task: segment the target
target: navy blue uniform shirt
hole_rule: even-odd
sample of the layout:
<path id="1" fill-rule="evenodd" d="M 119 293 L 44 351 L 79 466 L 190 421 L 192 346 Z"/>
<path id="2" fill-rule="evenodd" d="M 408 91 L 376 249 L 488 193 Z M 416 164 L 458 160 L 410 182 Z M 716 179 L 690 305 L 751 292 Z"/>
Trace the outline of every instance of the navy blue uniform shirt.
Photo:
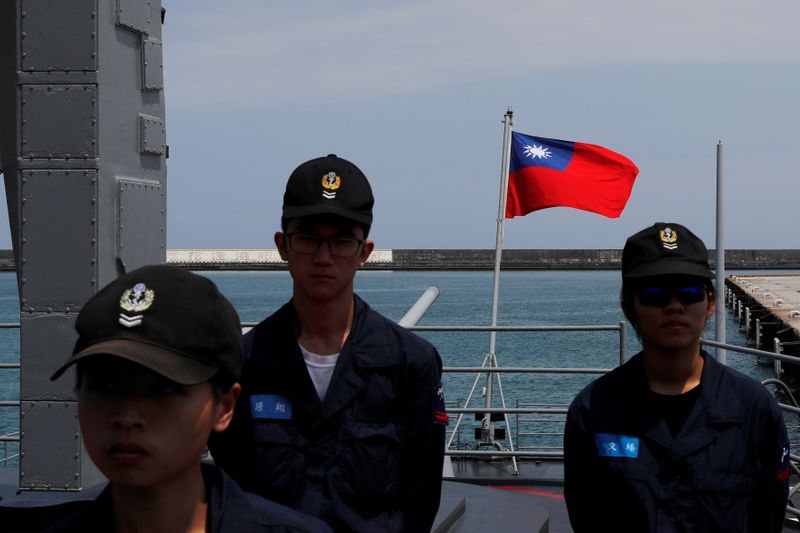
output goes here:
<path id="1" fill-rule="evenodd" d="M 592 531 L 781 532 L 788 492 L 789 444 L 784 421 L 777 403 L 767 389 L 753 379 L 722 365 L 705 352 L 699 395 L 677 435 L 673 437 L 651 394 L 640 353 L 620 367 L 591 383 L 576 397 L 569 409 L 564 438 L 565 468 L 565 496 L 571 523 L 576 532 Z"/>
<path id="2" fill-rule="evenodd" d="M 202 464 L 202 469 L 208 496 L 208 511 L 206 531 L 210 533 L 242 533 L 246 532 L 283 533 L 331 533 L 332 531 L 324 522 L 253 494 L 245 493 L 223 472 L 217 468 Z M 112 487 L 108 486 L 95 500 L 60 524 L 48 529 L 45 533 L 78 533 L 115 531 L 111 495 Z"/>
<path id="3" fill-rule="evenodd" d="M 296 315 L 290 302 L 249 332 L 244 343 L 249 354 L 242 376 L 243 391 L 230 427 L 225 432 L 212 435 L 209 446 L 216 463 L 227 471 L 243 488 L 325 520 L 337 531 L 429 531 L 439 507 L 446 417 L 441 389 L 441 360 L 434 346 L 375 312 L 355 295 L 355 311 L 350 333 L 341 351 L 324 401 L 320 400 L 310 378 L 295 336 Z"/>

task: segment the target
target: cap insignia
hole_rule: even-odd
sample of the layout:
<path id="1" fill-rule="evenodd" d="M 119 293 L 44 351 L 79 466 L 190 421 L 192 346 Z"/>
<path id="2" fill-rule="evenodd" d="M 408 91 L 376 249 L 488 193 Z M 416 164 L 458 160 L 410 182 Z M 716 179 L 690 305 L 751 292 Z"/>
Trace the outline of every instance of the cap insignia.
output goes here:
<path id="1" fill-rule="evenodd" d="M 120 299 L 120 308 L 131 313 L 140 313 L 148 309 L 152 304 L 154 300 L 154 290 L 148 289 L 144 283 L 137 283 L 135 286 L 124 291 Z M 121 312 L 119 316 L 119 322 L 121 325 L 129 328 L 138 326 L 142 324 L 143 315 L 139 314 L 133 315 L 129 315 Z"/>
<path id="2" fill-rule="evenodd" d="M 340 187 L 341 183 L 341 177 L 336 174 L 336 173 L 332 171 L 323 175 L 322 181 L 322 185 L 325 190 L 322 194 L 324 198 L 329 199 L 334 199 L 336 195 L 335 191 Z"/>
<path id="3" fill-rule="evenodd" d="M 660 239 L 664 248 L 669 250 L 673 250 L 677 249 L 677 240 L 678 236 L 676 231 L 669 227 L 664 227 L 659 233 Z"/>

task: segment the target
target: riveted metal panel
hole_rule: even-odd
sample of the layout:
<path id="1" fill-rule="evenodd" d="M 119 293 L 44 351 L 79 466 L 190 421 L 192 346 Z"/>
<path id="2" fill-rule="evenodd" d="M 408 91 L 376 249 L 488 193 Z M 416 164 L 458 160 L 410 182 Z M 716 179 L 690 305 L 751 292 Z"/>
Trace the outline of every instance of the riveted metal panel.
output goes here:
<path id="1" fill-rule="evenodd" d="M 162 44 L 159 39 L 142 37 L 142 50 L 143 56 L 142 60 L 143 68 L 143 84 L 142 88 L 145 90 L 158 90 L 163 88 L 163 72 L 162 49 Z"/>
<path id="2" fill-rule="evenodd" d="M 165 150 L 166 140 L 164 121 L 158 117 L 142 114 L 140 114 L 141 142 L 141 153 L 146 154 L 164 154 Z"/>
<path id="3" fill-rule="evenodd" d="M 91 170 L 24 170 L 21 177 L 20 246 L 20 260 L 21 312 L 67 312 L 83 304 L 96 290 L 96 243 L 97 237 L 96 216 L 96 172 Z"/>
<path id="4" fill-rule="evenodd" d="M 74 373 L 71 369 L 61 378 L 53 383 L 49 378 L 63 363 L 71 353 L 77 337 L 74 327 L 78 309 L 76 308 L 70 313 L 39 313 L 23 312 L 20 316 L 20 346 L 25 358 L 24 370 L 20 374 L 20 400 L 72 401 L 76 399 L 74 389 L 75 382 Z"/>
<path id="5" fill-rule="evenodd" d="M 20 36 L 21 42 L 21 63 L 23 71 L 44 71 L 97 70 L 97 15 L 96 0 L 49 0 L 21 0 Z"/>
<path id="6" fill-rule="evenodd" d="M 166 253 L 165 230 L 164 224 L 166 204 L 164 191 L 159 182 L 155 181 L 126 178 L 117 178 L 119 231 L 118 240 L 118 257 L 127 272 L 145 264 L 165 263 Z"/>
<path id="7" fill-rule="evenodd" d="M 117 15 L 117 22 L 120 26 L 145 34 L 151 33 L 151 25 L 155 23 L 160 24 L 160 20 L 153 20 L 153 7 L 150 1 L 144 2 L 140 0 L 118 0 Z"/>
<path id="8" fill-rule="evenodd" d="M 23 158 L 78 159 L 96 157 L 97 139 L 96 86 L 92 85 L 21 85 L 21 153 Z"/>
<path id="9" fill-rule="evenodd" d="M 25 450 L 20 459 L 20 487 L 28 489 L 61 490 L 75 489 L 80 488 L 81 449 L 76 402 L 52 402 L 44 401 L 28 402 L 22 401 L 20 412 L 20 446 Z M 69 435 L 69 440 L 61 440 L 56 447 L 50 438 L 41 438 L 46 435 Z"/>

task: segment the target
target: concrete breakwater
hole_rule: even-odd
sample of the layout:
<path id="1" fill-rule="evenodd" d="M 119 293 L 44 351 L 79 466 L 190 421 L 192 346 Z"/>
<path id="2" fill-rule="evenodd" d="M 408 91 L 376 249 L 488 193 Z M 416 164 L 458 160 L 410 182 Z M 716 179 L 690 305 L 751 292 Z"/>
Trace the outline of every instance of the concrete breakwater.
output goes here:
<path id="1" fill-rule="evenodd" d="M 494 268 L 495 249 L 376 249 L 363 268 L 369 270 L 490 270 Z M 501 268 L 505 270 L 528 270 L 567 269 L 611 270 L 620 269 L 621 249 L 505 249 L 502 255 Z M 167 253 L 167 263 L 191 269 L 248 270 L 278 270 L 287 268 L 275 249 L 255 249 L 237 250 L 215 249 L 198 250 L 170 249 Z M 726 269 L 800 269 L 800 249 L 752 250 L 726 250 Z M 711 250 L 710 261 L 713 268 L 715 261 L 715 252 Z"/>
<path id="2" fill-rule="evenodd" d="M 364 268 L 368 270 L 490 270 L 494 268 L 495 249 L 375 249 Z M 505 270 L 582 270 L 614 270 L 620 267 L 621 249 L 505 249 L 502 256 L 501 268 Z M 167 263 L 194 270 L 281 270 L 287 268 L 275 248 L 258 249 L 168 249 Z M 800 269 L 800 249 L 773 249 L 765 250 L 743 249 L 726 250 L 726 269 L 772 270 L 777 269 Z M 0 271 L 13 271 L 15 266 L 12 250 L 0 250 Z M 710 263 L 714 268 L 715 252 L 710 250 Z"/>

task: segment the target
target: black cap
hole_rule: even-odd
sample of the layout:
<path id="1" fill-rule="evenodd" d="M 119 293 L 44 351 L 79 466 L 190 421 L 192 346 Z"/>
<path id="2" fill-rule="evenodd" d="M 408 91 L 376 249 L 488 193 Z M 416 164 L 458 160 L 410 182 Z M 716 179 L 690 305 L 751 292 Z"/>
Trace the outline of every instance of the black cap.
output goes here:
<path id="1" fill-rule="evenodd" d="M 679 224 L 658 222 L 628 238 L 622 253 L 622 278 L 636 278 L 667 275 L 687 275 L 710 279 L 714 277 L 709 266 L 707 248 L 698 237 L 685 227 Z"/>
<path id="2" fill-rule="evenodd" d="M 372 225 L 372 211 L 374 200 L 371 188 L 367 179 L 360 169 L 350 161 L 331 155 L 310 160 L 300 165 L 293 171 L 288 180 L 283 200 L 283 218 L 294 218 L 325 214 L 337 215 L 368 226 Z"/>
<path id="3" fill-rule="evenodd" d="M 103 354 L 117 356 L 142 365 L 176 382 L 187 385 L 205 382 L 220 371 L 224 371 L 238 379 L 241 373 L 242 359 L 242 338 L 239 317 L 231 304 L 209 279 L 178 268 L 164 265 L 154 265 L 140 268 L 118 278 L 89 299 L 79 313 L 75 327 L 79 335 L 71 357 L 52 375 L 51 380 L 59 378 L 68 367 L 84 357 Z"/>

